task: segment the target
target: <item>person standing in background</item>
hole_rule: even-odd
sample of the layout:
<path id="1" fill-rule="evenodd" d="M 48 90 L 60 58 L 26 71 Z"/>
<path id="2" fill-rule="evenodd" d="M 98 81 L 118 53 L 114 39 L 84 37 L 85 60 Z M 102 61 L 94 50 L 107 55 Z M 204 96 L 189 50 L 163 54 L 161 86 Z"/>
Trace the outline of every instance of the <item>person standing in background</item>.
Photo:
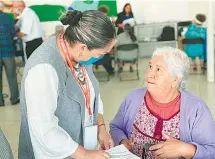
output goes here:
<path id="1" fill-rule="evenodd" d="M 20 31 L 19 32 L 17 35 L 18 37 L 22 37 L 23 40 L 26 44 L 26 50 L 27 58 L 31 57 L 30 56 L 34 51 L 36 49 L 41 45 L 43 41 L 42 39 L 43 33 L 42 26 L 38 17 L 34 11 L 26 6 L 24 2 L 25 1 L 14 1 L 13 6 L 13 12 L 20 17 L 15 26 L 16 29 Z"/>
<path id="2" fill-rule="evenodd" d="M 17 80 L 16 67 L 14 57 L 15 48 L 13 43 L 13 39 L 16 34 L 16 31 L 14 27 L 14 22 L 10 16 L 3 12 L 4 7 L 4 3 L 0 1 L 0 94 L 0 106 L 4 106 L 4 101 L 2 92 L 3 88 L 2 83 L 2 75 L 3 65 L 5 68 L 6 74 L 8 81 L 8 82 L 11 95 L 10 101 L 11 99 L 11 104 L 14 105 L 19 103 L 19 93 Z"/>
<path id="3" fill-rule="evenodd" d="M 206 48 L 205 44 L 207 35 L 207 28 L 203 27 L 203 24 L 206 20 L 206 16 L 203 14 L 197 14 L 192 24 L 189 25 L 186 31 L 184 31 L 184 38 L 192 39 L 199 38 L 203 39 L 205 42 L 201 44 L 186 44 L 185 47 L 185 51 L 189 57 L 191 57 L 192 60 L 193 70 L 195 73 L 197 70 L 197 64 L 196 59 L 198 56 L 200 60 L 201 70 L 204 74 L 205 68 L 204 62 L 206 59 L 206 52 L 205 48 Z"/>

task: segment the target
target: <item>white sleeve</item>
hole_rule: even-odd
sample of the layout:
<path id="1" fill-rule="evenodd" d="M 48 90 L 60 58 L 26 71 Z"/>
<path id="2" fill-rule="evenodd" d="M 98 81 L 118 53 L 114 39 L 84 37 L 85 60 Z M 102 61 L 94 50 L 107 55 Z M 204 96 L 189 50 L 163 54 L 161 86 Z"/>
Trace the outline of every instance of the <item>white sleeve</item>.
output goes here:
<path id="1" fill-rule="evenodd" d="M 185 36 L 186 33 L 188 29 L 187 27 L 184 27 L 182 32 L 181 35 L 184 36 Z"/>
<path id="2" fill-rule="evenodd" d="M 100 93 L 99 95 L 98 108 L 98 113 L 103 115 L 103 111 L 104 113 L 103 108 L 103 101 L 101 99 Z"/>
<path id="3" fill-rule="evenodd" d="M 30 12 L 29 14 L 25 14 L 20 20 L 21 20 L 20 24 L 21 28 L 20 26 L 20 32 L 25 34 L 28 35 L 31 33 L 32 27 L 34 22 L 34 18 Z"/>
<path id="4" fill-rule="evenodd" d="M 19 19 L 16 23 L 15 25 L 19 28 L 21 28 L 21 19 Z"/>
<path id="5" fill-rule="evenodd" d="M 78 148 L 78 144 L 71 138 L 67 132 L 58 125 L 58 118 L 54 115 L 57 107 L 58 91 L 58 78 L 57 74 L 55 70 L 51 65 L 47 64 L 39 64 L 32 68 L 28 73 L 27 77 L 25 81 L 25 93 L 27 109 L 29 129 L 31 136 L 31 140 L 36 143 L 41 151 L 50 157 L 57 158 L 65 158 L 69 156 L 75 152 Z"/>

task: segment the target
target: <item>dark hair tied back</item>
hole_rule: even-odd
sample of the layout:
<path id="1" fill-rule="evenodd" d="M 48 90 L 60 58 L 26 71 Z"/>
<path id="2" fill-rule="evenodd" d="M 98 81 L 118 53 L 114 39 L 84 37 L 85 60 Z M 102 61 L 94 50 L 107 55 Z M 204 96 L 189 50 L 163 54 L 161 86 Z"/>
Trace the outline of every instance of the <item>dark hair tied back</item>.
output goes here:
<path id="1" fill-rule="evenodd" d="M 74 10 L 76 11 L 69 11 L 64 15 L 60 18 L 62 19 L 60 19 L 62 24 L 64 25 L 68 25 L 73 26 L 77 25 L 80 20 L 82 17 L 82 12 L 78 11 Z"/>

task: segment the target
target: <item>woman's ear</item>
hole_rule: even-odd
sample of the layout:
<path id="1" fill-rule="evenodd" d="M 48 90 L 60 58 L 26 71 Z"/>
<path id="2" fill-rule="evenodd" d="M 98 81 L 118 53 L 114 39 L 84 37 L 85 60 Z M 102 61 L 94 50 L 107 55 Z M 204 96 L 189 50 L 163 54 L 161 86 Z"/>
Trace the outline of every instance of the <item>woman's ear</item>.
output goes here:
<path id="1" fill-rule="evenodd" d="M 86 45 L 86 44 L 79 43 L 78 46 L 79 44 L 80 51 L 86 51 L 84 50 L 88 49 Z"/>
<path id="2" fill-rule="evenodd" d="M 77 45 L 78 49 L 79 57 L 83 56 L 84 52 L 87 52 L 85 51 L 89 48 L 85 45 L 87 44 L 78 43 Z"/>
<path id="3" fill-rule="evenodd" d="M 174 79 L 172 84 L 172 88 L 178 88 L 180 84 L 181 80 L 181 78 L 177 77 L 175 78 Z"/>

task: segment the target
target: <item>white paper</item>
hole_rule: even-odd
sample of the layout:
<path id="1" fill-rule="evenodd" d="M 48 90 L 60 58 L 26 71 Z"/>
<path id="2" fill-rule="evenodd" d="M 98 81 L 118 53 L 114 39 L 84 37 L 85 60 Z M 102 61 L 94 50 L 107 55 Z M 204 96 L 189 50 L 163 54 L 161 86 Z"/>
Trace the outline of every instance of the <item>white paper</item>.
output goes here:
<path id="1" fill-rule="evenodd" d="M 85 127 L 85 131 L 84 142 L 84 148 L 88 150 L 96 150 L 98 144 L 97 135 L 97 125 L 93 126 Z"/>
<path id="2" fill-rule="evenodd" d="M 131 27 L 134 27 L 136 23 L 134 18 L 130 18 L 123 21 L 123 23 L 124 27 L 126 24 L 130 24 Z"/>
<path id="3" fill-rule="evenodd" d="M 113 148 L 108 150 L 107 152 L 110 154 L 111 158 L 112 159 L 141 159 L 135 155 L 128 150 L 124 145 L 120 145 L 118 146 L 117 146 Z"/>

